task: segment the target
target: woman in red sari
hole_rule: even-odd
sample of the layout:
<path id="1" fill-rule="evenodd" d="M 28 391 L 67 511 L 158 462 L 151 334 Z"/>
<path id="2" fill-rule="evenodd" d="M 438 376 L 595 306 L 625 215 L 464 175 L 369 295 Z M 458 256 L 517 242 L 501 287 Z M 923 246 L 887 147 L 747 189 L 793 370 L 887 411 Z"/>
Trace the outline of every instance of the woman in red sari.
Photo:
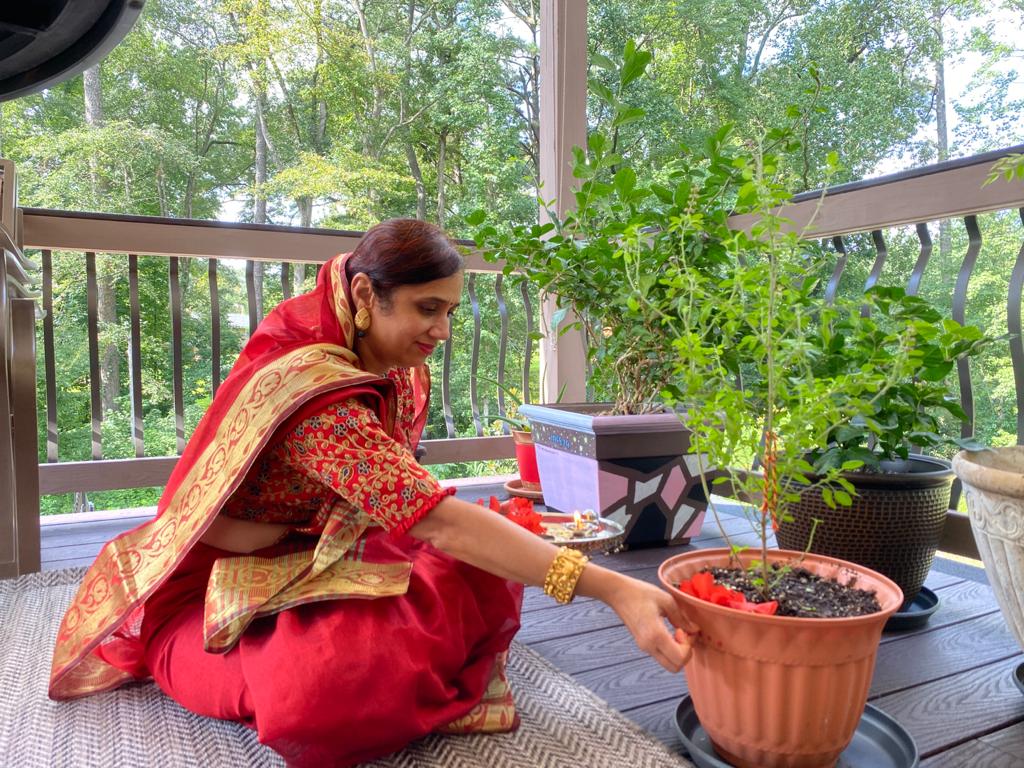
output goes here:
<path id="1" fill-rule="evenodd" d="M 603 600 L 617 612 L 643 649 L 672 671 L 680 669 L 686 650 L 669 635 L 663 619 L 680 620 L 667 592 L 597 566 L 571 550 L 557 548 L 489 510 L 456 498 L 415 461 L 414 452 L 426 418 L 429 389 L 426 358 L 449 334 L 450 317 L 463 293 L 462 257 L 440 229 L 418 220 L 393 220 L 369 231 L 354 252 L 327 262 L 313 291 L 280 304 L 252 336 L 192 437 L 161 498 L 156 519 L 107 543 L 85 577 L 58 633 L 50 683 L 51 698 L 69 699 L 152 678 L 166 693 L 197 714 L 242 722 L 258 731 L 259 738 L 295 766 L 345 766 L 379 757 L 433 731 L 456 733 L 510 730 L 517 722 L 504 671 L 504 656 L 519 625 L 522 584 L 540 585 L 562 603 L 579 593 Z"/>

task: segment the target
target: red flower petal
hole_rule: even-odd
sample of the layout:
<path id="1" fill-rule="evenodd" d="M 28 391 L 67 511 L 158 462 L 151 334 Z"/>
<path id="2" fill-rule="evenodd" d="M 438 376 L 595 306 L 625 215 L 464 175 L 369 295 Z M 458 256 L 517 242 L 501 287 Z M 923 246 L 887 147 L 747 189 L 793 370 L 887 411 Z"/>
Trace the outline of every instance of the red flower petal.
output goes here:
<path id="1" fill-rule="evenodd" d="M 714 584 L 714 576 L 709 572 L 700 572 L 691 577 L 690 581 L 693 587 L 694 595 L 700 599 L 710 601 Z"/>
<path id="2" fill-rule="evenodd" d="M 769 615 L 774 615 L 777 611 L 778 605 L 776 601 L 761 603 L 748 601 L 743 593 L 720 584 L 715 584 L 713 575 L 706 571 L 695 574 L 690 578 L 679 583 L 678 588 L 681 592 L 711 603 L 747 612 Z"/>

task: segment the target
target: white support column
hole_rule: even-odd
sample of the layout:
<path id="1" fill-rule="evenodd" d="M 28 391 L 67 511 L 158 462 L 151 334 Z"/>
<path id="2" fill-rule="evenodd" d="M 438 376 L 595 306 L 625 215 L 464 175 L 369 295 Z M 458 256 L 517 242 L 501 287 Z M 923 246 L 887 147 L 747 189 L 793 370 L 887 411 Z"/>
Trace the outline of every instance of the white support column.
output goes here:
<path id="1" fill-rule="evenodd" d="M 556 200 L 553 208 L 559 216 L 573 206 L 572 146 L 586 146 L 587 0 L 541 0 L 540 31 L 540 196 L 544 201 Z M 555 301 L 549 297 L 541 305 L 544 340 L 541 344 L 541 395 L 544 402 L 554 402 L 564 385 L 563 402 L 581 402 L 585 400 L 585 359 L 582 335 L 575 331 L 558 337 L 550 328 L 551 318 L 555 310 Z M 543 206 L 540 214 L 542 223 L 548 219 Z"/>

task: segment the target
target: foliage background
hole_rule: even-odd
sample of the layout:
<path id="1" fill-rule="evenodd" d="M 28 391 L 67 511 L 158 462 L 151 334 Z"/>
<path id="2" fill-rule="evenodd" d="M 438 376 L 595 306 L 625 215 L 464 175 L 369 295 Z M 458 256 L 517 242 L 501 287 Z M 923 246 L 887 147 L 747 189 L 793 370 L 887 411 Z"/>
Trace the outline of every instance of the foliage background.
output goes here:
<path id="1" fill-rule="evenodd" d="M 492 221 L 533 222 L 537 217 L 539 0 L 149 0 L 137 26 L 99 67 L 45 92 L 0 105 L 0 153 L 18 166 L 21 205 L 61 209 L 361 229 L 391 216 L 419 216 L 466 237 L 469 212 L 483 207 Z M 653 64 L 625 95 L 645 115 L 612 127 L 601 89 L 615 88 L 610 70 L 593 66 L 588 121 L 606 128 L 614 150 L 628 157 L 639 175 L 653 174 L 686 146 L 698 146 L 728 121 L 741 141 L 785 119 L 789 105 L 815 106 L 802 137 L 804 150 L 787 158 L 795 187 L 811 189 L 824 180 L 827 153 L 838 150 L 843 166 L 837 181 L 1019 143 L 1022 139 L 1019 69 L 1024 12 L 1018 0 L 985 3 L 969 0 L 589 0 L 590 61 L 620 54 L 628 39 L 654 54 Z M 90 431 L 86 302 L 82 253 L 54 253 L 54 281 L 60 459 L 88 459 Z M 140 258 L 146 455 L 172 455 L 175 449 L 166 258 Z M 105 457 L 130 456 L 127 261 L 123 255 L 98 254 Z M 981 216 L 984 244 L 969 291 L 968 318 L 998 336 L 1006 327 L 1006 280 L 1021 243 L 1021 220 L 1007 213 Z M 207 263 L 182 260 L 186 429 L 190 431 L 211 397 Z M 1008 348 L 1001 344 L 974 367 L 978 436 L 987 442 L 1015 442 L 1016 404 Z M 924 294 L 947 308 L 967 242 L 962 221 L 934 230 L 936 248 L 923 285 Z M 219 272 L 224 374 L 248 333 L 243 265 L 223 263 Z M 468 401 L 472 312 L 459 310 L 450 390 L 458 434 L 474 434 Z M 512 323 L 505 381 L 519 385 L 524 364 L 537 376 L 537 360 L 524 360 L 526 334 L 519 290 L 505 285 Z M 497 378 L 496 301 L 491 277 L 480 277 L 482 375 Z M 906 281 L 919 248 L 913 229 L 889 233 L 884 281 Z M 851 295 L 862 289 L 875 257 L 871 241 L 853 238 L 841 290 Z M 256 267 L 260 314 L 282 298 L 279 266 Z M 99 508 L 154 503 L 158 488 L 92 495 Z M 966 89 L 954 97 L 946 92 L 947 74 L 967 59 L 975 70 Z M 508 468 L 491 463 L 437 468 L 441 475 L 472 474 Z M 445 434 L 439 390 L 430 416 L 429 438 Z M 43 512 L 70 511 L 72 498 L 46 498 Z M 312 270 L 292 270 L 295 291 L 312 285 Z M 40 388 L 40 460 L 45 460 L 45 399 Z M 494 386 L 481 385 L 481 409 L 496 409 Z M 502 426 L 484 420 L 489 433 Z"/>

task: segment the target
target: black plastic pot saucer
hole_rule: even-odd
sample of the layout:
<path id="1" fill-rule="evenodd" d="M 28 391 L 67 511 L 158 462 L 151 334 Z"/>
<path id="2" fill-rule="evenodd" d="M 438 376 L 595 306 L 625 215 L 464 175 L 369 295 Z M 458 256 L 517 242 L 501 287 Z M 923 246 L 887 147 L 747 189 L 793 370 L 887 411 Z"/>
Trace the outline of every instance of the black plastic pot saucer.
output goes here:
<path id="1" fill-rule="evenodd" d="M 903 631 L 918 628 L 926 624 L 932 615 L 938 610 L 940 601 L 936 593 L 926 587 L 922 587 L 910 604 L 893 614 L 885 624 L 884 631 Z"/>
<path id="2" fill-rule="evenodd" d="M 868 704 L 850 744 L 841 754 L 835 768 L 916 768 L 919 764 L 919 756 L 915 742 L 908 732 L 886 713 Z M 708 736 L 701 726 L 693 708 L 691 696 L 683 696 L 676 712 L 675 724 L 690 758 L 699 768 L 731 768 L 715 752 Z"/>

